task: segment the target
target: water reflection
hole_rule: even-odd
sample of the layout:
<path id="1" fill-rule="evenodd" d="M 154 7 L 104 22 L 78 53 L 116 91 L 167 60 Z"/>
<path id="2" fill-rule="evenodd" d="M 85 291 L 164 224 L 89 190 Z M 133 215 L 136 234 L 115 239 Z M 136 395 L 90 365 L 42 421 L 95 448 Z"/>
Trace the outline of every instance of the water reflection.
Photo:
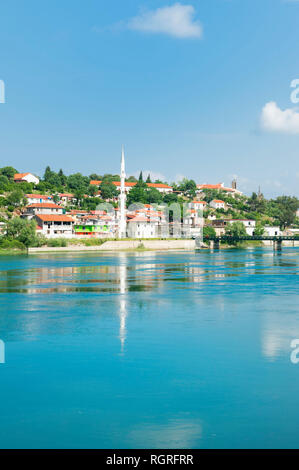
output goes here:
<path id="1" fill-rule="evenodd" d="M 119 269 L 120 288 L 119 297 L 119 313 L 120 323 L 119 336 L 121 344 L 121 354 L 124 354 L 124 350 L 126 335 L 126 330 L 127 308 L 127 292 L 126 294 L 127 288 L 127 259 L 126 254 L 121 254 L 120 259 L 121 263 Z"/>
<path id="2" fill-rule="evenodd" d="M 181 449 L 196 448 L 200 447 L 200 440 L 202 436 L 202 426 L 200 422 L 187 416 L 179 416 L 174 418 L 170 418 L 166 423 L 156 424 L 144 424 L 129 433 L 129 440 L 136 448 L 144 447 L 146 442 L 146 447 L 156 449 L 156 448 L 169 449 Z"/>
<path id="3" fill-rule="evenodd" d="M 216 322 L 217 315 L 222 312 L 225 319 L 232 311 L 242 315 L 244 302 L 253 300 L 257 304 L 251 308 L 253 314 L 258 308 L 261 313 L 261 327 L 262 348 L 264 356 L 272 359 L 287 351 L 290 339 L 299 334 L 299 325 L 296 317 L 297 301 L 292 298 L 299 270 L 299 250 L 295 248 L 285 249 L 277 257 L 271 249 L 225 250 L 212 254 L 208 252 L 194 253 L 119 253 L 114 255 L 92 254 L 29 257 L 21 260 L 11 257 L 9 263 L 0 259 L 0 293 L 3 299 L 0 305 L 0 312 L 19 312 L 19 316 L 0 316 L 0 327 L 8 324 L 33 335 L 50 327 L 59 331 L 75 328 L 79 317 L 75 314 L 77 306 L 87 309 L 87 317 L 100 318 L 117 312 L 119 319 L 119 335 L 121 353 L 124 354 L 127 335 L 127 318 L 134 305 L 138 305 L 140 310 L 146 310 L 149 306 L 185 302 L 195 313 L 202 305 L 209 305 L 209 318 Z M 292 303 L 287 305 L 284 312 L 279 307 L 282 300 L 292 299 Z M 67 317 L 63 313 L 69 303 L 69 311 Z"/>

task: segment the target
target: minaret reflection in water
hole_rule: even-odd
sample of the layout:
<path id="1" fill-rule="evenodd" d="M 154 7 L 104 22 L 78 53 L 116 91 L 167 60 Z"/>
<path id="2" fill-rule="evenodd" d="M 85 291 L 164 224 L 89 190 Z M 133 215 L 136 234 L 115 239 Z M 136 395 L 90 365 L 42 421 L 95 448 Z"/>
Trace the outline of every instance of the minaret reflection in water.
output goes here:
<path id="1" fill-rule="evenodd" d="M 119 317 L 120 321 L 119 336 L 121 344 L 121 353 L 123 356 L 124 352 L 125 343 L 127 332 L 126 328 L 127 310 L 127 292 L 126 294 L 127 286 L 127 257 L 125 253 L 120 253 L 119 277 Z"/>

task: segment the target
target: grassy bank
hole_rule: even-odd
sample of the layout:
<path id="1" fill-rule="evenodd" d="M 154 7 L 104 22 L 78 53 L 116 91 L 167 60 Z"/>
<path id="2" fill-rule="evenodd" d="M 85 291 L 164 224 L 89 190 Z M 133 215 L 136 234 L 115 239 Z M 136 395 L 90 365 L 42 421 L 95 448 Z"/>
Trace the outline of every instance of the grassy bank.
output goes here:
<path id="1" fill-rule="evenodd" d="M 22 255 L 27 254 L 27 249 L 22 250 L 20 249 L 4 249 L 0 248 L 0 256 L 9 255 Z"/>
<path id="2" fill-rule="evenodd" d="M 22 243 L 16 240 L 4 240 L 2 239 L 0 243 L 0 255 L 16 255 L 23 254 L 27 253 L 27 249 L 25 245 Z"/>

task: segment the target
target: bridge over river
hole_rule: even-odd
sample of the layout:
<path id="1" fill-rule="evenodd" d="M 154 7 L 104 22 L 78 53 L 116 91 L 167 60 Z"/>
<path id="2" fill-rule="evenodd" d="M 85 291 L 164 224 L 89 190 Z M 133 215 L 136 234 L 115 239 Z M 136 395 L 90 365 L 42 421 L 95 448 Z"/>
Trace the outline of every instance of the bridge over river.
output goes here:
<path id="1" fill-rule="evenodd" d="M 238 237 L 226 235 L 221 236 L 211 237 L 204 237 L 203 240 L 205 243 L 209 243 L 210 248 L 219 248 L 221 243 L 229 244 L 233 244 L 245 241 L 271 241 L 273 245 L 274 250 L 280 250 L 282 247 L 282 241 L 293 241 L 293 246 L 295 246 L 295 241 L 299 242 L 299 236 L 252 236 L 246 235 L 248 236 L 242 236 Z"/>

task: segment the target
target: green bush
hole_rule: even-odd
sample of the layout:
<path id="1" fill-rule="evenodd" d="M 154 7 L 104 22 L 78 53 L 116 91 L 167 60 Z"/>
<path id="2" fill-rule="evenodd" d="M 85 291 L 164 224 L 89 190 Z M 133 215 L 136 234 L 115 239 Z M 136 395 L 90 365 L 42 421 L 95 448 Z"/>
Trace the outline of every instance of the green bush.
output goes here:
<path id="1" fill-rule="evenodd" d="M 24 244 L 18 240 L 14 239 L 11 240 L 3 237 L 1 237 L 0 240 L 0 249 L 14 249 L 25 250 L 26 248 Z"/>
<path id="2" fill-rule="evenodd" d="M 204 226 L 203 229 L 203 237 L 205 238 L 209 238 L 211 239 L 216 237 L 216 232 L 214 228 L 210 226 Z"/>
<path id="3" fill-rule="evenodd" d="M 46 242 L 48 247 L 66 247 L 67 245 L 67 240 L 62 238 L 58 238 L 54 239 L 50 239 Z"/>

